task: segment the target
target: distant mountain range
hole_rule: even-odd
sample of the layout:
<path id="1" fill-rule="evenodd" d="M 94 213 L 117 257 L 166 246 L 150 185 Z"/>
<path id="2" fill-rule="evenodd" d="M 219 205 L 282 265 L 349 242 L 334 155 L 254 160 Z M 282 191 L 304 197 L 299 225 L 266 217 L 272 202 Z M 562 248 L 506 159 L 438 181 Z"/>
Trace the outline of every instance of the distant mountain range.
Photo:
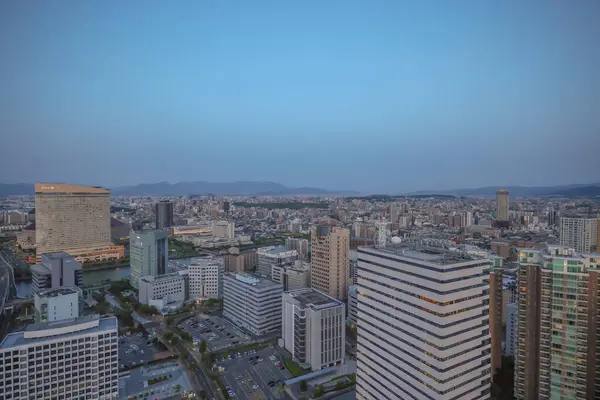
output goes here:
<path id="1" fill-rule="evenodd" d="M 443 191 L 420 191 L 409 193 L 409 195 L 444 194 L 458 196 L 484 196 L 488 197 L 495 196 L 497 191 L 503 189 L 508 190 L 511 196 L 520 197 L 540 197 L 545 196 L 568 197 L 593 197 L 600 196 L 600 182 L 597 183 L 550 186 L 541 186 L 537 187 L 521 186 L 494 186 L 466 189 L 458 189 Z"/>
<path id="2" fill-rule="evenodd" d="M 209 182 L 198 181 L 194 182 L 182 182 L 174 183 L 164 182 L 117 187 L 111 189 L 112 195 L 117 196 L 171 196 L 204 195 L 209 194 L 239 196 L 247 195 L 266 196 L 270 195 L 275 196 L 308 195 L 324 196 L 329 195 L 356 196 L 360 193 L 356 191 L 333 191 L 312 187 L 291 188 L 278 183 L 270 182 L 243 181 L 237 182 Z M 495 196 L 496 190 L 507 189 L 511 196 L 522 197 L 538 197 L 545 196 L 568 197 L 600 197 L 600 182 L 597 183 L 534 187 L 518 186 L 493 186 L 467 189 L 420 191 L 402 194 L 412 196 L 434 195 L 471 196 Z M 33 184 L 24 183 L 16 184 L 0 184 L 0 196 L 34 195 Z"/>
<path id="3" fill-rule="evenodd" d="M 238 196 L 247 195 L 267 196 L 314 195 L 355 195 L 359 192 L 351 191 L 332 191 L 311 187 L 292 188 L 273 182 L 257 182 L 251 181 L 229 182 L 209 182 L 198 181 L 194 182 L 182 182 L 174 183 L 164 182 L 117 187 L 110 190 L 113 196 L 171 196 L 204 195 L 210 194 Z M 20 184 L 0 184 L 0 196 L 34 195 L 33 184 L 18 183 Z"/>

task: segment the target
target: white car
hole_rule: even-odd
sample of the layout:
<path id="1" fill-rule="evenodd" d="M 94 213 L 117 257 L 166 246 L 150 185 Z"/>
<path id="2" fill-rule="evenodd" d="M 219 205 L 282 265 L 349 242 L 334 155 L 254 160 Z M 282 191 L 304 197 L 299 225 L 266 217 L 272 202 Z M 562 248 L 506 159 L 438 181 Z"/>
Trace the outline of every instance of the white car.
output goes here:
<path id="1" fill-rule="evenodd" d="M 252 386 L 252 389 L 258 389 L 258 385 L 254 384 L 256 385 Z"/>

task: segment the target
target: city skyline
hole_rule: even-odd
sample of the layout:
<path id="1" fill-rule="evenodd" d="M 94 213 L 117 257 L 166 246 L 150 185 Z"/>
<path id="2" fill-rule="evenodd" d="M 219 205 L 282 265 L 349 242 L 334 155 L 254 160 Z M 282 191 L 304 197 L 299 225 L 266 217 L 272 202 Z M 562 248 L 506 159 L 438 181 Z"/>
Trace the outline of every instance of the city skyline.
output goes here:
<path id="1" fill-rule="evenodd" d="M 158 2 L 130 3 L 101 2 L 68 6 L 65 1 L 33 6 L 19 1 L 0 4 L 0 50 L 7 58 L 0 66 L 0 128 L 9 142 L 27 143 L 27 158 L 20 152 L 6 152 L 0 160 L 3 182 L 61 181 L 98 183 L 109 187 L 159 181 L 273 181 L 296 187 L 313 186 L 327 189 L 390 192 L 485 186 L 489 184 L 544 185 L 597 181 L 599 171 L 596 107 L 600 102 L 600 51 L 592 38 L 600 37 L 600 5 L 593 1 L 552 4 L 510 1 L 499 4 L 464 2 L 448 7 L 430 7 L 424 4 L 378 6 L 370 3 L 333 1 L 325 4 L 274 2 L 235 4 L 186 3 L 175 6 Z"/>

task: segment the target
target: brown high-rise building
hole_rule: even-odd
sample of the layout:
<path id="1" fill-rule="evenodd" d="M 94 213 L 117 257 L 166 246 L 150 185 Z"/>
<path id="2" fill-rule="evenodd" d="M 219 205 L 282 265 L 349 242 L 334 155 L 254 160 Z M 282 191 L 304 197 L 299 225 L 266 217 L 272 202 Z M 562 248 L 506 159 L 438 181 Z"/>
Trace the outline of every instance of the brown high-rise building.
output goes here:
<path id="1" fill-rule="evenodd" d="M 498 190 L 496 193 L 497 198 L 496 199 L 497 204 L 496 217 L 497 221 L 502 222 L 509 222 L 509 192 L 506 190 Z"/>
<path id="2" fill-rule="evenodd" d="M 348 286 L 348 274 L 350 233 L 348 229 L 327 225 L 318 225 L 311 228 L 311 287 L 319 290 L 327 294 L 340 300 L 344 300 L 347 298 Z"/>
<path id="3" fill-rule="evenodd" d="M 490 270 L 489 287 L 490 305 L 489 309 L 490 317 L 491 357 L 492 373 L 498 372 L 502 365 L 502 340 L 503 324 L 502 320 L 503 312 L 503 272 L 502 259 L 499 257 L 492 257 L 492 269 Z"/>
<path id="4" fill-rule="evenodd" d="M 35 188 L 36 222 L 36 254 L 39 260 L 42 254 L 63 251 L 70 254 L 97 253 L 104 250 L 113 251 L 118 247 L 111 246 L 110 204 L 110 192 L 105 188 L 65 184 L 36 183 Z"/>
<path id="5" fill-rule="evenodd" d="M 558 399 L 590 400 L 600 398 L 600 309 L 599 287 L 600 281 L 599 257 L 595 254 L 579 253 L 565 246 L 548 245 L 544 250 L 519 249 L 518 292 L 518 319 L 516 335 L 514 397 L 519 400 Z"/>

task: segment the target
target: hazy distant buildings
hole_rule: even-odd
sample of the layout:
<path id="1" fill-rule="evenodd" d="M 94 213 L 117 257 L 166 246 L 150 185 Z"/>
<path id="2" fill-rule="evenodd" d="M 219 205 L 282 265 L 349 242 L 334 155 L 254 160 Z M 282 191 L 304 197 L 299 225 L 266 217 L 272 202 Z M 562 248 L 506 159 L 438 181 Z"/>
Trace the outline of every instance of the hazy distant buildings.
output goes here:
<path id="1" fill-rule="evenodd" d="M 173 220 L 174 208 L 172 202 L 167 200 L 162 200 L 155 204 L 155 223 L 156 229 L 165 229 L 170 228 L 174 225 Z"/>
<path id="2" fill-rule="evenodd" d="M 509 192 L 506 190 L 498 190 L 496 193 L 496 220 L 501 223 L 508 223 L 509 219 Z"/>
<path id="3" fill-rule="evenodd" d="M 110 200 L 110 194 L 109 190 L 99 187 L 64 184 L 52 184 L 36 183 L 35 188 L 36 220 L 36 254 L 39 262 L 42 254 L 62 251 L 80 259 L 94 261 L 98 260 L 119 258 L 123 256 L 123 247 L 111 245 L 110 212 L 109 206 Z"/>
<path id="4" fill-rule="evenodd" d="M 240 252 L 239 247 L 230 247 L 228 253 L 224 257 L 224 262 L 225 272 L 242 272 L 250 270 L 254 268 L 258 265 L 258 256 L 256 251 L 250 251 Z"/>
<path id="5" fill-rule="evenodd" d="M 307 239 L 295 238 L 288 237 L 285 242 L 285 246 L 287 250 L 296 250 L 300 259 L 305 260 L 308 258 L 309 250 L 309 242 Z"/>
<path id="6" fill-rule="evenodd" d="M 350 239 L 350 233 L 348 229 L 326 225 L 318 225 L 311 228 L 311 287 L 321 291 L 331 296 L 340 300 L 345 300 L 347 296 L 348 284 L 349 251 Z"/>
<path id="7" fill-rule="evenodd" d="M 357 399 L 457 399 L 464 400 L 489 399 L 492 379 L 489 313 L 489 260 L 461 251 L 455 251 L 430 243 L 417 250 L 404 247 L 374 248 L 358 248 L 358 320 Z"/>
<path id="8" fill-rule="evenodd" d="M 560 224 L 559 237 L 561 245 L 570 247 L 579 252 L 595 252 L 600 251 L 598 247 L 599 237 L 600 218 L 588 218 L 575 216 L 573 217 L 560 217 Z"/>
<path id="9" fill-rule="evenodd" d="M 138 288 L 138 282 L 141 277 L 161 275 L 166 274 L 168 262 L 168 232 L 165 230 L 154 230 L 142 232 L 138 232 L 131 230 L 130 235 L 130 280 L 133 287 Z"/>
<path id="10" fill-rule="evenodd" d="M 227 239 L 233 239 L 235 235 L 235 226 L 233 222 L 225 221 L 216 221 L 212 228 L 212 235 L 215 237 Z"/>

